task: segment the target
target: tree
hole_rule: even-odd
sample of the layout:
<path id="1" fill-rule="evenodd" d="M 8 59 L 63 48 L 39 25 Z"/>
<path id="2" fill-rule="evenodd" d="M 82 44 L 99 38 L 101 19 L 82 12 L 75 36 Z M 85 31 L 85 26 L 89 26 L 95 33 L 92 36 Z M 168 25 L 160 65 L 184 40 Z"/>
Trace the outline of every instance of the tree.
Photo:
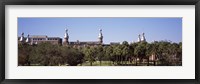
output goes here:
<path id="1" fill-rule="evenodd" d="M 182 61 L 182 46 L 182 42 L 180 42 L 179 45 L 177 56 L 177 61 L 180 62 L 178 61 Z M 182 64 L 182 62 L 181 62 L 181 66 Z"/>
<path id="2" fill-rule="evenodd" d="M 62 59 L 62 55 L 61 48 L 59 45 L 52 45 L 52 44 L 48 42 L 43 42 L 45 43 L 41 43 L 35 46 L 32 46 L 33 49 L 32 52 L 28 53 L 30 54 L 30 58 L 29 59 L 31 63 L 35 65 L 48 66 L 55 66 L 59 65 L 64 64 L 64 61 L 66 61 Z"/>
<path id="3" fill-rule="evenodd" d="M 137 55 L 134 54 L 136 53 L 134 53 L 138 44 L 139 43 L 131 43 L 130 46 L 130 56 L 131 54 L 130 58 L 131 62 L 130 60 L 131 64 L 134 58 L 136 63 L 137 61 Z"/>
<path id="4" fill-rule="evenodd" d="M 122 59 L 122 55 L 123 51 L 122 53 L 123 46 L 121 45 L 116 45 L 115 47 L 114 45 L 114 50 L 113 50 L 115 57 L 116 55 L 115 59 L 117 62 L 117 64 L 121 64 Z"/>
<path id="5" fill-rule="evenodd" d="M 105 48 L 104 46 L 104 51 L 105 53 L 104 54 L 107 60 L 110 60 L 108 61 L 113 62 L 113 65 L 115 60 L 115 59 L 113 51 L 113 47 L 111 46 L 106 46 Z"/>
<path id="6" fill-rule="evenodd" d="M 48 42 L 43 42 L 45 43 L 41 43 L 37 45 L 36 52 L 38 56 L 37 55 L 38 59 L 38 63 L 41 65 L 45 66 L 49 66 L 50 62 L 50 57 L 49 53 L 50 49 L 54 48 L 51 46 L 53 45 Z"/>
<path id="7" fill-rule="evenodd" d="M 123 41 L 122 46 L 123 47 L 122 51 L 122 55 L 124 60 L 122 60 L 126 62 L 124 63 L 127 63 L 127 59 L 130 54 L 130 49 L 129 45 L 127 41 Z"/>
<path id="8" fill-rule="evenodd" d="M 65 59 L 67 64 L 71 66 L 77 66 L 77 65 L 82 63 L 83 61 L 84 55 L 80 50 L 72 48 L 68 48 L 64 47 L 63 52 L 62 54 L 64 59 Z"/>
<path id="9" fill-rule="evenodd" d="M 139 58 L 141 64 L 142 60 L 146 57 L 146 44 L 148 43 L 144 42 L 140 42 L 142 43 L 139 43 L 137 47 L 136 47 L 134 52 L 137 57 L 138 58 Z M 137 60 L 136 62 L 136 67 L 137 65 Z"/>
<path id="10" fill-rule="evenodd" d="M 101 62 L 104 55 L 104 53 L 103 46 L 101 45 L 99 45 L 96 49 L 95 53 L 96 51 L 97 53 L 97 57 L 100 62 L 100 66 L 101 66 Z"/>
<path id="11" fill-rule="evenodd" d="M 51 49 L 48 49 L 47 52 L 49 59 L 49 64 L 47 65 L 54 66 L 58 66 L 59 64 L 59 67 L 62 63 L 63 65 L 65 60 L 63 60 L 62 55 L 61 47 L 58 45 L 51 45 Z"/>
<path id="12" fill-rule="evenodd" d="M 170 47 L 171 61 L 171 65 L 178 65 L 179 61 L 179 59 L 178 59 L 182 53 L 181 54 L 182 50 L 181 48 L 180 50 L 180 45 L 177 43 L 173 43 L 169 46 L 172 46 Z"/>
<path id="13" fill-rule="evenodd" d="M 148 63 L 147 61 L 147 66 L 149 66 L 149 58 L 153 53 L 153 49 L 154 45 L 150 44 L 147 43 L 146 48 L 146 56 Z"/>
<path id="14" fill-rule="evenodd" d="M 122 44 L 122 45 L 127 46 L 129 46 L 129 43 L 127 41 L 123 41 Z"/>
<path id="15" fill-rule="evenodd" d="M 18 46 L 18 65 L 22 65 L 22 66 L 26 65 L 30 66 L 30 62 L 29 57 L 30 59 L 30 53 L 33 49 L 32 50 L 32 46 L 30 46 L 27 44 L 26 43 L 24 44 L 19 43 Z"/>
<path id="16" fill-rule="evenodd" d="M 86 58 L 90 63 L 91 67 L 93 65 L 91 64 L 95 61 L 96 55 L 96 48 L 92 46 L 90 47 L 85 48 L 85 54 Z"/>
<path id="17" fill-rule="evenodd" d="M 174 59 L 177 55 L 178 51 L 177 53 L 179 46 L 177 43 L 172 43 L 169 41 L 161 41 L 159 42 L 158 43 L 159 47 L 158 48 L 158 53 L 159 61 L 160 61 L 162 65 L 168 65 L 166 66 L 175 65 L 177 64 L 173 61 L 176 61 Z"/>
<path id="18" fill-rule="evenodd" d="M 159 43 L 156 41 L 155 41 L 149 45 L 151 46 L 150 50 L 150 55 L 156 56 L 154 57 L 156 58 L 152 60 L 155 67 L 156 64 L 156 61 L 158 57 L 159 53 L 159 50 L 158 46 L 159 48 Z"/>

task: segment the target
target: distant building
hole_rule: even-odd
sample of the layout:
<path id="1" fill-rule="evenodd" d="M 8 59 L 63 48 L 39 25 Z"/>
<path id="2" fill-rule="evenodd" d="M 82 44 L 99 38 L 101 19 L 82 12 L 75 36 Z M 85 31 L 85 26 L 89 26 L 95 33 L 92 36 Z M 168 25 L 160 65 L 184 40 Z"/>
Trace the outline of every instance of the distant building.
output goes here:
<path id="1" fill-rule="evenodd" d="M 18 38 L 21 43 L 24 43 L 25 42 L 24 33 L 23 33 L 20 35 L 22 36 Z"/>
<path id="2" fill-rule="evenodd" d="M 119 42 L 110 42 L 110 45 L 119 45 L 121 43 Z"/>
<path id="3" fill-rule="evenodd" d="M 19 38 L 18 36 L 18 41 L 21 43 L 26 43 L 32 45 L 36 44 L 34 45 L 36 45 L 40 43 L 47 42 L 48 42 L 55 45 L 59 45 L 68 46 L 78 47 L 93 46 L 103 45 L 102 46 L 118 45 L 121 43 L 119 42 L 110 42 L 110 44 L 103 44 L 103 38 L 102 29 L 99 30 L 98 40 L 96 41 L 78 41 L 80 40 L 74 41 L 69 41 L 69 38 L 68 29 L 65 29 L 65 31 L 63 40 L 62 42 L 62 38 L 58 37 L 49 37 L 45 35 L 29 35 L 28 33 L 27 37 L 24 37 L 24 33 L 23 32 Z M 146 42 L 146 39 L 143 32 L 141 37 L 140 33 L 138 36 L 138 42 Z"/>
<path id="4" fill-rule="evenodd" d="M 141 42 L 141 38 L 139 33 L 138 38 L 138 42 Z"/>
<path id="5" fill-rule="evenodd" d="M 45 42 L 48 42 L 52 44 L 58 45 L 62 45 L 62 39 L 58 37 L 48 37 L 45 35 L 35 35 L 29 36 L 29 34 L 26 38 L 23 36 L 24 34 L 23 32 L 20 38 L 19 36 L 18 38 L 21 43 L 26 43 L 31 45 Z"/>
<path id="6" fill-rule="evenodd" d="M 100 40 L 96 41 L 78 41 L 80 40 L 74 41 L 69 41 L 69 39 L 68 30 L 66 29 L 64 37 L 63 46 L 82 46 L 80 47 L 85 46 L 92 46 L 103 45 L 103 38 L 102 29 L 98 30 L 100 31 L 98 38 Z"/>
<path id="7" fill-rule="evenodd" d="M 146 42 L 146 39 L 144 35 L 146 33 L 142 33 L 142 37 L 139 33 L 138 38 L 138 42 Z"/>
<path id="8" fill-rule="evenodd" d="M 69 30 L 65 29 L 65 33 L 64 38 L 63 45 L 67 46 L 68 44 L 69 46 L 69 39 L 68 41 L 69 38 L 68 31 Z"/>

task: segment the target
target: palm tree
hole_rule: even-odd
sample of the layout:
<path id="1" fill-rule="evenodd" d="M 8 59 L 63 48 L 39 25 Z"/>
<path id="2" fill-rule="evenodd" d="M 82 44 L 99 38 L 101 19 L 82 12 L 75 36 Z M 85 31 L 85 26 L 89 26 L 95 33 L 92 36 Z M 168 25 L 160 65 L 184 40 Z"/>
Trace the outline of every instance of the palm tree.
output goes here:
<path id="1" fill-rule="evenodd" d="M 130 54 L 130 47 L 127 41 L 124 41 L 122 44 L 122 48 L 123 46 L 122 51 L 122 55 L 124 59 L 123 62 L 124 60 L 126 65 L 128 60 L 127 59 Z"/>
<path id="2" fill-rule="evenodd" d="M 139 43 L 137 47 L 136 47 L 134 52 L 137 57 L 138 59 L 139 57 L 140 65 L 141 63 L 146 56 L 146 48 L 147 42 L 143 42 Z M 136 63 L 137 65 L 137 62 Z"/>
<path id="3" fill-rule="evenodd" d="M 97 52 L 97 57 L 100 62 L 100 66 L 101 66 L 101 62 L 104 55 L 104 53 L 102 45 L 98 46 L 95 52 Z"/>
<path id="4" fill-rule="evenodd" d="M 135 61 L 134 62 L 138 61 L 137 60 L 137 55 L 134 54 L 136 53 L 134 53 L 138 44 L 139 43 L 133 43 L 131 44 L 130 45 L 130 52 L 131 58 L 130 56 L 131 62 L 130 60 L 131 64 L 134 58 Z"/>
<path id="5" fill-rule="evenodd" d="M 152 54 L 153 46 L 152 44 L 148 44 L 147 42 L 146 49 L 146 56 L 148 63 L 147 61 L 147 66 L 149 66 L 149 58 L 153 53 Z"/>
<path id="6" fill-rule="evenodd" d="M 113 51 L 116 57 L 117 64 L 121 64 L 122 52 L 122 47 L 123 49 L 122 45 L 117 45 L 115 46 L 114 47 L 114 51 Z"/>
<path id="7" fill-rule="evenodd" d="M 106 58 L 110 61 L 110 64 L 112 60 L 113 61 L 113 65 L 115 60 L 114 59 L 113 47 L 111 46 L 106 46 L 108 47 L 104 47 L 104 50 Z"/>

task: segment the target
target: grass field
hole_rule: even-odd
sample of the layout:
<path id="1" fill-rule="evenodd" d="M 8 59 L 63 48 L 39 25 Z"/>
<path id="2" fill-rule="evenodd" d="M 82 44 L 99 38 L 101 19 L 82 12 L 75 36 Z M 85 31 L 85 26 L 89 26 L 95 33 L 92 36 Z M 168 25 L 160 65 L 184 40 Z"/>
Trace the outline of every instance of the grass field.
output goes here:
<path id="1" fill-rule="evenodd" d="M 96 61 L 92 63 L 92 66 L 132 66 L 136 66 L 135 62 L 129 63 L 131 62 L 124 61 L 119 64 L 118 65 L 115 61 L 114 65 L 112 61 L 101 61 L 101 65 L 100 65 L 100 61 Z M 91 66 L 89 61 L 87 61 L 81 64 L 78 64 L 78 66 Z M 137 62 L 137 66 L 147 66 L 148 62 L 143 62 L 141 63 Z M 156 62 L 156 65 L 155 66 L 163 66 L 161 62 Z M 42 66 L 39 64 L 30 64 L 30 66 Z M 149 66 L 154 66 L 154 64 L 153 62 L 149 62 Z M 70 66 L 67 64 L 65 65 L 57 65 L 60 66 Z M 177 66 L 181 66 L 182 65 L 180 61 L 180 64 L 176 65 Z"/>
<path id="2" fill-rule="evenodd" d="M 92 66 L 132 66 L 136 66 L 135 62 L 129 63 L 131 62 L 126 62 L 124 61 L 123 63 L 119 64 L 114 63 L 113 65 L 113 62 L 109 61 L 101 61 L 101 65 L 100 65 L 100 61 L 96 61 L 92 63 Z M 90 62 L 88 61 L 87 61 L 83 63 L 78 65 L 79 66 L 90 66 Z M 140 64 L 139 61 L 137 66 L 147 66 L 147 62 L 141 63 Z M 152 66 L 153 66 L 153 62 L 150 62 L 149 65 Z"/>
<path id="3" fill-rule="evenodd" d="M 101 66 L 114 66 L 111 61 L 101 61 Z M 79 66 L 90 66 L 90 62 L 89 61 L 85 61 L 87 62 L 82 63 L 82 65 L 79 64 Z M 100 66 L 100 61 L 96 61 L 92 63 L 92 66 Z"/>

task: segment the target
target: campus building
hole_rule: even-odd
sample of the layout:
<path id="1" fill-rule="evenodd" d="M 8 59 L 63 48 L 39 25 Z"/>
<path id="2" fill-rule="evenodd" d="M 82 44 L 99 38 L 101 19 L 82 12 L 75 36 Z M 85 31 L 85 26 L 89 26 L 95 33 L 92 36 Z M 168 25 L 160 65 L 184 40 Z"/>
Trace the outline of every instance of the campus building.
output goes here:
<path id="1" fill-rule="evenodd" d="M 69 38 L 68 31 L 66 28 L 65 32 L 63 44 L 63 46 L 70 46 L 68 45 L 73 46 L 92 46 L 103 45 L 103 38 L 102 29 L 98 30 L 100 31 L 98 38 L 98 41 L 78 41 L 80 40 L 74 41 L 69 41 Z"/>
<path id="2" fill-rule="evenodd" d="M 103 38 L 102 29 L 99 30 L 98 40 L 94 41 L 78 41 L 80 40 L 74 41 L 69 41 L 69 38 L 68 29 L 65 29 L 64 38 L 63 36 L 63 40 L 62 42 L 62 38 L 58 37 L 49 37 L 45 35 L 27 35 L 27 37 L 24 37 L 24 33 L 21 34 L 21 37 L 18 37 L 19 42 L 22 43 L 26 43 L 32 45 L 36 44 L 34 45 L 36 45 L 40 43 L 46 42 L 50 42 L 52 44 L 59 45 L 68 46 L 72 46 L 76 47 L 77 46 L 81 47 L 90 46 L 96 46 L 101 45 L 105 46 L 116 45 L 120 44 L 120 42 L 110 42 L 110 44 L 103 44 Z M 140 33 L 138 36 L 138 42 L 146 42 L 146 39 L 143 32 L 141 37 Z"/>
<path id="3" fill-rule="evenodd" d="M 143 32 L 141 37 L 140 33 L 138 36 L 138 42 L 146 42 L 146 39 Z"/>
<path id="4" fill-rule="evenodd" d="M 58 45 L 62 45 L 62 38 L 56 37 L 49 37 L 45 35 L 31 35 L 31 37 L 28 33 L 27 37 L 24 37 L 24 33 L 22 33 L 20 38 L 19 36 L 18 39 L 21 44 L 22 43 L 26 43 L 32 45 L 36 44 L 36 45 L 43 42 L 50 42 L 52 44 Z"/>

